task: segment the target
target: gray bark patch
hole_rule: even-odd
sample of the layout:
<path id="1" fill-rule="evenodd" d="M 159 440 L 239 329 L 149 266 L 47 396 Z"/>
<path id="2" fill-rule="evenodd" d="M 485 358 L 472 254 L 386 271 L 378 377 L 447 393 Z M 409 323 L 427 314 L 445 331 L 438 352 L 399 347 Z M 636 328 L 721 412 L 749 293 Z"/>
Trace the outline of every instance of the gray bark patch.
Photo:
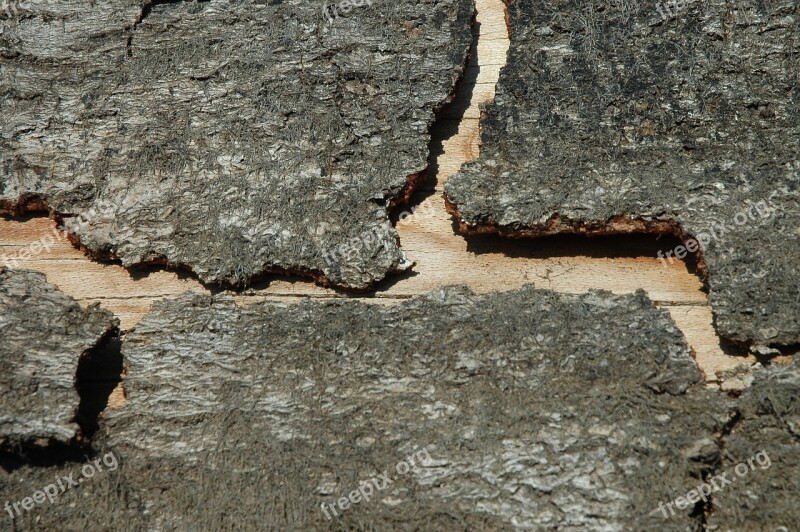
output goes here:
<path id="1" fill-rule="evenodd" d="M 0 65 L 2 69 L 0 159 L 0 208 L 13 212 L 48 206 L 96 257 L 117 256 L 125 266 L 157 262 L 189 268 L 205 282 L 241 284 L 266 271 L 308 274 L 323 282 L 362 289 L 394 272 L 410 268 L 387 216 L 387 205 L 405 196 L 410 182 L 427 167 L 429 129 L 437 110 L 449 100 L 470 48 L 473 1 L 352 2 L 331 18 L 323 2 L 246 0 L 170 1 L 109 0 L 89 7 L 84 0 L 25 2 L 0 19 Z"/>
<path id="2" fill-rule="evenodd" d="M 494 102 L 484 109 L 481 159 L 466 165 L 444 187 L 451 207 L 465 231 L 534 236 L 559 232 L 605 233 L 643 231 L 678 234 L 700 253 L 700 266 L 707 280 L 718 333 L 728 340 L 761 345 L 790 345 L 800 342 L 800 305 L 798 299 L 800 244 L 800 123 L 797 60 L 800 52 L 798 4 L 791 0 L 737 2 L 735 8 L 721 0 L 691 3 L 674 16 L 667 16 L 662 4 L 646 1 L 612 2 L 603 6 L 570 0 L 547 2 L 537 0 L 509 3 L 511 45 Z M 687 254 L 687 249 L 663 250 L 665 263 Z"/>
<path id="3" fill-rule="evenodd" d="M 798 528 L 800 513 L 797 508 L 796 495 L 800 489 L 800 366 L 796 360 L 787 366 L 774 366 L 756 373 L 752 387 L 744 392 L 738 406 L 740 413 L 737 421 L 723 441 L 723 454 L 718 473 L 725 473 L 729 484 L 720 478 L 717 483 L 720 489 L 713 494 L 713 512 L 708 522 L 710 527 L 720 526 L 726 529 L 753 529 L 792 530 Z"/>
<path id="4" fill-rule="evenodd" d="M 226 297 L 189 296 L 160 303 L 124 340 L 126 405 L 108 413 L 95 440 L 99 454 L 114 452 L 121 466 L 81 484 L 81 496 L 67 494 L 63 502 L 37 512 L 38 524 L 59 523 L 78 528 L 96 521 L 145 529 L 213 529 L 226 528 L 321 529 L 333 526 L 345 529 L 500 529 L 512 526 L 557 527 L 561 529 L 690 528 L 701 522 L 694 507 L 666 522 L 656 506 L 704 474 L 719 457 L 714 435 L 728 418 L 721 396 L 705 389 L 685 341 L 665 311 L 656 309 L 643 292 L 619 297 L 597 291 L 579 296 L 528 289 L 479 297 L 462 288 L 448 288 L 389 307 L 352 302 L 305 302 L 296 306 L 268 303 L 242 308 Z M 55 471 L 26 468 L 15 472 L 13 498 Z M 375 479 L 369 501 L 352 494 Z"/>
<path id="5" fill-rule="evenodd" d="M 91 357 L 91 352 L 105 337 L 116 329 L 118 322 L 111 314 L 95 305 L 86 309 L 45 281 L 44 275 L 29 271 L 0 269 L 0 448 L 12 448 L 31 445 L 45 446 L 52 443 L 71 444 L 80 436 L 78 420 L 82 398 L 76 388 L 76 380 L 81 357 Z M 91 367 L 86 367 L 84 379 L 92 382 Z M 92 406 L 85 406 L 87 413 L 92 411 Z"/>

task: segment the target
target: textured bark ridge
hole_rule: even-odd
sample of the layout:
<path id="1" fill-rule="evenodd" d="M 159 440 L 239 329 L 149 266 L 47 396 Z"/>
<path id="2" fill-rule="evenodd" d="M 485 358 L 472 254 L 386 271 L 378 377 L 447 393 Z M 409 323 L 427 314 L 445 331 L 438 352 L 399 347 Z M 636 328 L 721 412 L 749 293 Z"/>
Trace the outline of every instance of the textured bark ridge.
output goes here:
<path id="1" fill-rule="evenodd" d="M 107 414 L 95 440 L 101 452 L 115 452 L 121 467 L 82 483 L 80 498 L 73 494 L 29 518 L 38 524 L 63 523 L 78 529 L 98 521 L 149 529 L 218 529 L 223 528 L 322 529 L 334 525 L 342 529 L 506 529 L 513 525 L 567 529 L 685 529 L 697 526 L 703 513 L 689 509 L 666 523 L 656 506 L 694 483 L 719 457 L 715 437 L 728 419 L 723 397 L 704 388 L 686 343 L 665 311 L 656 309 L 643 293 L 618 297 L 600 291 L 578 296 L 528 289 L 479 297 L 462 288 L 447 288 L 393 307 L 352 302 L 305 302 L 296 306 L 268 303 L 242 308 L 226 297 L 189 296 L 159 304 L 124 340 L 126 404 Z M 319 505 L 344 498 L 377 474 L 386 474 L 391 483 L 380 481 L 369 500 L 327 510 L 332 523 Z M 13 473 L 16 486 L 36 485 L 54 472 L 25 467 Z M 416 453 L 415 467 L 400 465 Z M 17 488 L 7 498 L 14 499 L 25 490 Z"/>
<path id="2" fill-rule="evenodd" d="M 44 275 L 30 271 L 0 269 L 0 448 L 7 446 L 45 444 L 52 442 L 71 443 L 78 435 L 78 425 L 75 420 L 81 399 L 76 388 L 76 376 L 80 357 L 96 346 L 108 334 L 119 325 L 110 313 L 95 306 L 83 310 L 78 303 L 46 282 Z"/>
<path id="3" fill-rule="evenodd" d="M 112 0 L 90 4 L 83 0 L 16 2 L 0 19 L 0 55 L 2 126 L 0 141 L 0 208 L 13 212 L 46 207 L 65 217 L 65 225 L 93 255 L 118 257 L 124 265 L 159 262 L 190 268 L 205 282 L 241 284 L 266 271 L 303 273 L 345 287 L 366 288 L 391 272 L 409 268 L 385 209 L 427 165 L 429 130 L 437 109 L 447 102 L 464 67 L 471 40 L 472 0 L 365 2 L 346 11 L 313 1 L 215 0 L 202 1 Z"/>
<path id="4" fill-rule="evenodd" d="M 719 526 L 726 530 L 796 530 L 800 521 L 800 513 L 797 506 L 797 494 L 800 490 L 800 399 L 800 364 L 796 361 L 785 367 L 774 366 L 757 374 L 752 387 L 745 392 L 739 403 L 740 415 L 724 441 L 723 459 L 720 469 L 731 482 L 714 495 L 713 512 L 708 522 L 711 527 Z"/>
<path id="5" fill-rule="evenodd" d="M 793 0 L 727 2 L 723 0 L 689 3 L 674 17 L 662 18 L 656 1 L 599 2 L 523 0 L 508 5 L 511 40 L 508 63 L 500 75 L 495 102 L 484 109 L 481 157 L 448 181 L 445 190 L 452 212 L 458 216 L 463 231 L 528 236 L 562 232 L 597 233 L 651 231 L 698 239 L 719 334 L 732 341 L 762 345 L 789 345 L 800 342 L 800 268 L 800 214 L 798 187 L 800 177 L 800 90 L 797 81 L 800 52 L 798 4 Z"/>

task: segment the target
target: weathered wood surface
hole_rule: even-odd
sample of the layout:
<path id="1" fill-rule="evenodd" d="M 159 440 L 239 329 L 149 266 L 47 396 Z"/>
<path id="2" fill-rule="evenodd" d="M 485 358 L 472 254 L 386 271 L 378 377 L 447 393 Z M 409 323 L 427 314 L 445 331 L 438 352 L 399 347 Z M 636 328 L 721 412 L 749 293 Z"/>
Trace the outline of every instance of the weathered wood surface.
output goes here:
<path id="1" fill-rule="evenodd" d="M 626 294 L 643 287 L 651 298 L 668 309 L 692 346 L 699 366 L 708 382 L 717 382 L 717 372 L 754 361 L 750 358 L 726 356 L 712 326 L 712 314 L 699 280 L 679 261 L 664 268 L 655 256 L 661 244 L 651 239 L 545 239 L 535 243 L 477 237 L 465 238 L 454 234 L 452 219 L 446 212 L 439 194 L 445 181 L 464 163 L 479 156 L 478 106 L 492 99 L 500 68 L 504 65 L 508 41 L 501 0 L 479 0 L 478 5 L 477 43 L 463 88 L 433 133 L 435 171 L 428 188 L 414 198 L 415 214 L 396 226 L 403 250 L 416 264 L 411 274 L 384 282 L 370 298 L 389 304 L 446 285 L 462 282 L 478 293 L 519 287 L 527 283 L 562 292 L 580 293 L 593 288 Z M 68 243 L 62 233 L 52 236 L 53 221 L 35 217 L 25 222 L 0 219 L 0 259 L 14 261 L 17 266 L 44 272 L 49 281 L 84 304 L 99 302 L 120 318 L 123 329 L 130 329 L 145 315 L 154 301 L 190 290 L 200 293 L 209 292 L 191 277 L 167 271 L 127 271 L 119 265 L 94 263 Z M 317 298 L 352 297 L 299 279 L 275 278 L 236 297 L 242 305 L 269 298 L 294 302 L 305 296 Z"/>
<path id="2" fill-rule="evenodd" d="M 294 306 L 270 301 L 242 308 L 232 298 L 191 295 L 159 303 L 124 341 L 126 405 L 107 414 L 97 452 L 116 454 L 121 467 L 82 484 L 80 496 L 69 493 L 55 505 L 20 519 L 18 526 L 85 528 L 100 518 L 108 528 L 177 529 L 269 528 L 274 529 L 500 529 L 517 526 L 575 529 L 684 529 L 698 527 L 704 513 L 690 508 L 666 522 L 657 504 L 686 489 L 720 458 L 715 436 L 729 420 L 723 392 L 706 389 L 685 342 L 666 311 L 657 309 L 642 293 L 619 296 L 603 293 L 571 295 L 531 289 L 477 296 L 462 288 L 447 288 L 391 306 L 345 301 L 306 301 Z M 381 471 L 393 481 L 366 501 L 327 510 L 331 523 L 320 505 L 341 499 Z M 14 473 L 19 482 L 3 496 L 15 501 L 56 471 L 24 467 Z M 415 453 L 419 460 L 413 468 L 398 470 L 397 465 Z"/>
<path id="3" fill-rule="evenodd" d="M 109 312 L 94 305 L 84 309 L 74 300 L 46 282 L 44 275 L 34 272 L 4 269 L 0 266 L 0 450 L 19 446 L 46 445 L 53 442 L 71 443 L 81 436 L 76 421 L 81 399 L 76 388 L 76 381 L 79 359 L 98 344 L 119 325 L 117 321 Z"/>
<path id="4" fill-rule="evenodd" d="M 343 12 L 323 11 L 323 2 L 242 0 L 172 1 L 108 0 L 91 6 L 84 0 L 25 2 L 0 19 L 0 110 L 0 210 L 15 212 L 44 205 L 63 217 L 65 227 L 95 256 L 119 258 L 124 265 L 164 262 L 192 270 L 205 282 L 241 285 L 266 272 L 298 272 L 340 286 L 362 289 L 410 266 L 397 244 L 397 235 L 388 218 L 387 205 L 404 197 L 410 184 L 427 166 L 430 125 L 437 111 L 451 98 L 456 81 L 462 76 L 471 40 L 472 0 L 415 0 L 364 4 Z"/>
<path id="5" fill-rule="evenodd" d="M 800 258 L 800 127 L 798 71 L 800 16 L 796 0 L 726 2 L 722 0 L 689 3 L 675 16 L 666 17 L 651 0 L 591 4 L 578 0 L 509 2 L 509 21 L 512 36 L 508 62 L 499 79 L 495 100 L 485 108 L 481 159 L 466 165 L 447 183 L 446 192 L 463 230 L 527 236 L 567 232 L 597 233 L 645 231 L 679 234 L 687 246 L 662 248 L 664 261 L 701 248 L 701 265 L 707 277 L 718 332 L 725 338 L 770 354 L 769 347 L 800 344 L 800 270 L 796 266 Z"/>

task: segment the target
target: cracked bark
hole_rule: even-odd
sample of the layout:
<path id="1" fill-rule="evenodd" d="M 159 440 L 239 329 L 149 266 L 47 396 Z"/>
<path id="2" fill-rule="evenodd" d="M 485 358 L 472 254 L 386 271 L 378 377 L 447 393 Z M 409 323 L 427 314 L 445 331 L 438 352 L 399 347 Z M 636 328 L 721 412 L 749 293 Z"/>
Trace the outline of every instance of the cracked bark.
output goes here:
<path id="1" fill-rule="evenodd" d="M 621 296 L 598 292 L 577 296 L 530 289 L 479 297 L 462 288 L 448 288 L 390 307 L 352 302 L 308 301 L 295 306 L 267 302 L 242 309 L 227 297 L 188 296 L 160 303 L 124 340 L 127 402 L 122 409 L 108 413 L 95 440 L 98 453 L 113 451 L 120 459 L 120 469 L 82 484 L 80 496 L 68 492 L 58 503 L 19 522 L 21 527 L 59 525 L 78 529 L 99 521 L 112 528 L 123 525 L 150 529 L 252 527 L 320 529 L 332 526 L 319 506 L 345 496 L 376 473 L 392 469 L 416 449 L 425 449 L 431 458 L 366 501 L 339 512 L 335 526 L 343 528 L 437 528 L 500 529 L 512 526 L 555 527 L 565 530 L 664 527 L 684 530 L 700 523 L 689 511 L 665 523 L 656 506 L 701 476 L 718 457 L 713 436 L 727 419 L 720 393 L 705 389 L 685 342 L 666 311 L 656 309 L 643 293 Z M 15 472 L 15 490 L 0 495 L 12 500 L 54 473 L 52 468 L 24 468 Z"/>
<path id="2" fill-rule="evenodd" d="M 87 11 L 81 0 L 36 4 L 32 12 L 1 20 L 0 59 L 2 70 L 0 160 L 0 208 L 13 213 L 48 206 L 88 251 L 98 258 L 117 257 L 127 266 L 158 262 L 193 270 L 203 282 L 242 284 L 267 271 L 308 274 L 321 282 L 362 289 L 410 265 L 400 249 L 386 207 L 402 195 L 427 164 L 428 129 L 464 69 L 474 8 L 471 0 L 391 3 L 354 8 L 328 24 L 319 5 L 297 0 L 281 2 L 210 0 L 202 2 L 110 0 Z"/>
<path id="3" fill-rule="evenodd" d="M 702 236 L 699 263 L 707 284 L 718 333 L 725 339 L 761 350 L 800 343 L 800 305 L 798 301 L 800 242 L 800 121 L 796 58 L 800 56 L 798 4 L 790 0 L 763 3 L 747 0 L 732 7 L 720 0 L 691 4 L 677 17 L 663 21 L 651 1 L 591 4 L 569 0 L 550 2 L 531 0 L 508 4 L 511 44 L 507 64 L 501 73 L 495 101 L 483 110 L 481 159 L 464 166 L 444 187 L 450 208 L 465 233 L 494 232 L 510 236 L 533 236 L 569 232 L 589 234 L 640 232 L 672 233 L 686 240 Z"/>
<path id="4" fill-rule="evenodd" d="M 126 47 L 127 56 L 133 56 L 132 48 L 132 44 L 134 33 L 143 20 L 147 17 L 152 9 L 156 5 L 163 5 L 185 1 L 192 1 L 190 0 L 145 0 L 141 8 L 139 15 L 131 26 L 131 28 Z"/>
<path id="5" fill-rule="evenodd" d="M 57 444 L 70 445 L 85 441 L 97 411 L 92 402 L 91 385 L 102 380 L 93 372 L 97 365 L 108 361 L 92 352 L 117 331 L 118 322 L 110 313 L 94 305 L 86 309 L 45 281 L 44 275 L 29 271 L 0 269 L 0 391 L 0 450 L 5 451 L 29 447 Z M 76 387 L 76 380 L 86 386 L 82 393 Z M 84 375 L 78 378 L 80 366 Z"/>
<path id="6" fill-rule="evenodd" d="M 738 402 L 739 418 L 723 440 L 721 471 L 726 472 L 733 482 L 714 494 L 713 503 L 708 521 L 710 529 L 741 530 L 796 530 L 800 524 L 800 514 L 797 509 L 796 496 L 800 489 L 800 371 L 800 365 L 796 360 L 787 366 L 771 366 L 756 373 L 752 387 L 745 391 Z M 743 472 L 740 463 L 748 470 L 744 475 L 737 474 L 737 466 Z M 753 460 L 759 453 L 764 453 L 769 460 L 765 460 L 763 455 Z"/>

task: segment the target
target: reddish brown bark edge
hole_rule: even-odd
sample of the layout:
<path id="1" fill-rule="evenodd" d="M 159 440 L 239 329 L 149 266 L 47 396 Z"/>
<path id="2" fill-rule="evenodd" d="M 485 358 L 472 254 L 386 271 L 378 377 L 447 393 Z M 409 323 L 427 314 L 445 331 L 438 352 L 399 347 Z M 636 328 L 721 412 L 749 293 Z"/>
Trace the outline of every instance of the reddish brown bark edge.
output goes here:
<path id="1" fill-rule="evenodd" d="M 563 234 L 576 234 L 588 236 L 600 236 L 642 234 L 662 236 L 673 236 L 685 243 L 689 240 L 693 240 L 694 236 L 684 231 L 681 225 L 673 220 L 656 220 L 623 216 L 614 216 L 602 222 L 586 222 L 562 217 L 555 213 L 543 224 L 527 227 L 513 228 L 492 223 L 476 225 L 465 223 L 456 205 L 443 193 L 444 202 L 448 213 L 455 217 L 460 233 L 467 235 L 481 235 L 494 234 L 509 238 L 535 238 Z M 707 289 L 708 274 L 705 261 L 702 253 L 699 249 L 695 254 L 698 274 Z"/>
<path id="2" fill-rule="evenodd" d="M 7 215 L 14 218 L 19 218 L 27 214 L 39 214 L 46 213 L 59 227 L 63 227 L 63 219 L 66 214 L 57 212 L 50 209 L 47 200 L 38 195 L 23 195 L 15 202 L 0 199 L 0 215 Z M 365 293 L 374 290 L 375 286 L 386 278 L 376 281 L 368 286 L 362 288 L 340 287 L 331 282 L 322 271 L 308 268 L 292 268 L 270 267 L 263 270 L 262 274 L 255 276 L 248 281 L 247 286 L 265 280 L 269 275 L 294 276 L 311 279 L 315 284 L 324 287 L 331 287 L 341 288 L 354 293 Z M 407 182 L 396 198 L 392 199 L 387 207 L 387 217 L 395 206 L 406 204 L 413 195 L 417 187 L 425 181 L 426 175 L 426 170 L 408 175 Z M 93 260 L 109 262 L 120 262 L 119 258 L 110 251 L 92 250 L 84 246 L 77 235 L 67 232 L 67 239 L 88 257 Z M 156 259 L 142 262 L 129 269 L 145 269 L 149 267 L 163 267 L 169 270 L 183 271 L 194 275 L 191 267 L 184 264 L 173 263 L 165 259 Z M 245 286 L 236 286 L 220 282 L 221 287 L 236 289 L 240 289 Z M 403 272 L 401 271 L 388 272 L 387 276 Z"/>
<path id="3" fill-rule="evenodd" d="M 24 195 L 15 202 L 0 200 L 0 213 L 16 218 L 29 214 L 46 213 L 59 227 L 63 227 L 64 214 L 56 212 L 50 209 L 45 199 L 37 195 Z M 297 268 L 288 269 L 277 267 L 266 268 L 261 275 L 252 278 L 247 284 L 252 284 L 262 281 L 271 275 L 295 276 L 309 278 L 316 284 L 325 287 L 330 287 L 334 286 L 326 276 L 320 270 Z M 73 246 L 81 251 L 92 260 L 108 262 L 120 262 L 119 258 L 109 251 L 94 251 L 84 246 L 77 235 L 66 231 L 66 237 Z M 152 267 L 163 267 L 168 270 L 188 272 L 194 276 L 192 268 L 186 264 L 173 263 L 165 259 L 156 259 L 138 264 L 128 270 L 144 269 Z M 359 289 L 347 288 L 356 293 L 368 292 L 372 287 Z M 222 287 L 237 289 L 244 288 L 241 286 L 225 285 L 223 282 Z M 200 281 L 205 286 L 206 284 Z"/>
<path id="4" fill-rule="evenodd" d="M 468 236 L 483 235 L 496 235 L 506 238 L 537 238 L 547 236 L 573 234 L 589 236 L 601 236 L 643 234 L 662 236 L 673 236 L 685 243 L 694 237 L 685 231 L 677 221 L 663 220 L 654 220 L 621 216 L 615 216 L 603 222 L 594 222 L 590 223 L 568 219 L 555 214 L 544 224 L 529 227 L 515 228 L 506 227 L 496 224 L 471 225 L 465 222 L 460 214 L 457 206 L 443 193 L 444 202 L 448 213 L 455 217 L 460 233 Z M 696 271 L 702 282 L 704 289 L 708 290 L 708 272 L 702 251 L 694 252 L 696 263 Z M 754 342 L 741 342 L 720 336 L 720 340 L 726 345 L 739 349 L 749 351 Z M 690 348 L 692 357 L 696 359 L 694 348 Z M 701 370 L 705 379 L 709 377 Z"/>
<path id="5" fill-rule="evenodd" d="M 0 199 L 0 214 L 6 214 L 13 217 L 19 217 L 29 213 L 49 212 L 49 208 L 45 199 L 36 194 L 23 194 L 14 202 Z"/>
<path id="6" fill-rule="evenodd" d="M 341 288 L 353 293 L 367 293 L 375 290 L 376 286 L 390 276 L 401 273 L 406 270 L 389 271 L 383 279 L 378 280 L 363 288 L 341 287 L 331 282 L 322 271 L 308 268 L 294 268 L 268 267 L 260 274 L 250 279 L 246 285 L 251 285 L 263 280 L 271 275 L 296 276 L 310 279 L 316 284 L 324 287 Z M 0 214 L 7 214 L 13 217 L 19 217 L 28 213 L 47 213 L 57 224 L 62 225 L 64 213 L 58 213 L 50 209 L 46 199 L 38 195 L 24 194 L 15 202 L 0 199 Z M 427 166 L 423 169 L 407 176 L 405 184 L 393 198 L 387 198 L 386 210 L 389 220 L 393 210 L 398 207 L 408 205 L 418 188 L 427 181 L 430 173 L 431 164 L 429 160 Z M 451 87 L 448 95 L 434 110 L 434 117 L 428 129 L 430 135 L 435 124 L 440 118 L 442 112 L 455 100 L 468 68 L 472 53 L 471 48 L 466 51 L 463 66 Z M 68 240 L 92 260 L 120 262 L 112 252 L 90 250 L 80 243 L 80 239 L 75 235 L 67 233 Z M 155 259 L 137 264 L 137 268 L 157 267 L 194 273 L 189 265 L 172 263 L 164 259 Z M 244 286 L 235 286 L 222 283 L 221 286 L 240 290 Z M 471 28 L 477 20 L 477 10 L 472 15 Z M 400 247 L 399 234 L 396 243 Z"/>

